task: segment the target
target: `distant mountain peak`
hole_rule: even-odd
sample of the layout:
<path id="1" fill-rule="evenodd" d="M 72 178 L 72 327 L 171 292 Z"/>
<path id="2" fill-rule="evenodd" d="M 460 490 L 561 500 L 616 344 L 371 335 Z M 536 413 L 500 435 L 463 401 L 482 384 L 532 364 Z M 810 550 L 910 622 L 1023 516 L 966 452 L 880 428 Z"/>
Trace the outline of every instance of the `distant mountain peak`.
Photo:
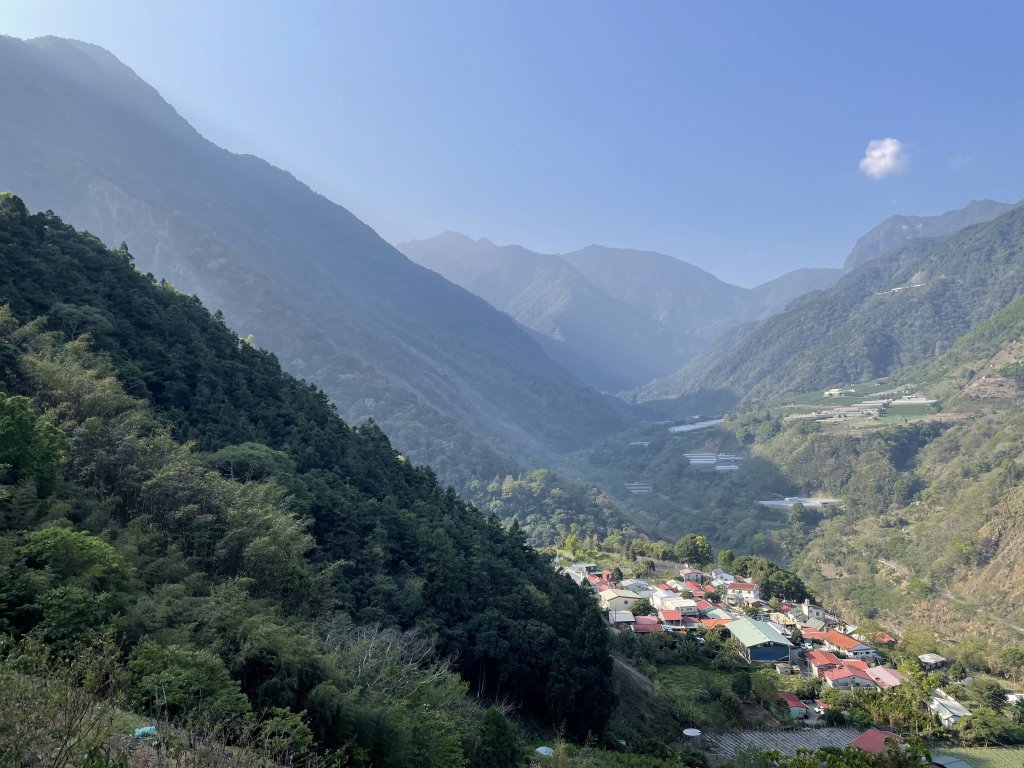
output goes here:
<path id="1" fill-rule="evenodd" d="M 415 239 L 395 245 L 400 250 L 408 246 L 428 244 L 438 248 L 456 248 L 463 252 L 468 251 L 489 251 L 499 247 L 494 243 L 486 238 L 474 239 L 462 233 L 452 230 L 446 230 L 435 236 L 429 238 Z"/>
<path id="2" fill-rule="evenodd" d="M 899 214 L 891 216 L 858 239 L 843 265 L 844 272 L 848 272 L 891 251 L 907 240 L 917 237 L 945 237 L 969 226 L 990 221 L 1022 203 L 1006 203 L 988 199 L 973 200 L 963 207 L 932 216 L 918 216 Z"/>
<path id="3" fill-rule="evenodd" d="M 115 55 L 101 46 L 79 40 L 54 36 L 46 36 L 28 39 L 0 36 L 0 61 L 5 72 L 14 79 L 20 75 L 38 81 L 63 81 L 59 87 L 63 98 L 89 97 L 109 104 L 134 116 L 143 118 L 166 134 L 189 140 L 199 135 L 195 128 L 176 111 L 155 89 Z M 72 84 L 80 90 L 76 93 L 65 88 Z"/>

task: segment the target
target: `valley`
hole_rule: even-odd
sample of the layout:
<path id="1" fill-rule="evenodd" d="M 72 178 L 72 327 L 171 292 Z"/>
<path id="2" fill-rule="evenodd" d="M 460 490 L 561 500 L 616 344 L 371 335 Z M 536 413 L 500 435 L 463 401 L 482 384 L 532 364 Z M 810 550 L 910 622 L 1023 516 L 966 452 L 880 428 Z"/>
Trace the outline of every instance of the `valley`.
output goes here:
<path id="1" fill-rule="evenodd" d="M 554 765 L 584 768 L 898 768 L 920 765 L 925 753 L 1017 760 L 1024 737 L 1024 212 L 1022 204 L 979 199 L 937 216 L 891 216 L 857 239 L 849 256 L 742 288 L 685 259 L 652 249 L 604 246 L 537 250 L 451 232 L 392 244 L 348 210 L 267 161 L 216 146 L 128 66 L 100 46 L 65 38 L 0 38 L 0 611 L 0 764 L 117 768 L 163 760 L 160 744 L 127 733 L 161 734 L 176 765 L 497 768 Z M 866 749 L 855 743 L 878 728 L 898 730 L 899 749 Z"/>

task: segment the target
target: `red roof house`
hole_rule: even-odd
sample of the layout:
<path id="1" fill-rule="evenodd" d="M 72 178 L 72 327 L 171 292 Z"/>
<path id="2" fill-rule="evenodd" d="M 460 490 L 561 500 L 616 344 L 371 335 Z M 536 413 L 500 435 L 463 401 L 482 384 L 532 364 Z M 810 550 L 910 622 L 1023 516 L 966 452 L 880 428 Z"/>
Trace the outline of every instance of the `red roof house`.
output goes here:
<path id="1" fill-rule="evenodd" d="M 902 742 L 902 738 L 897 734 L 875 728 L 870 728 L 852 742 L 853 746 L 865 752 L 873 754 L 883 754 L 893 741 L 897 744 Z M 889 744 L 885 743 L 890 740 Z"/>
<path id="2" fill-rule="evenodd" d="M 824 641 L 827 648 L 845 653 L 851 656 L 874 656 L 874 651 L 870 646 L 855 639 L 849 636 L 833 630 L 828 630 L 824 635 Z"/>
<path id="3" fill-rule="evenodd" d="M 802 701 L 792 694 L 781 692 L 776 695 L 778 699 L 786 703 L 789 708 L 791 718 L 803 718 L 807 716 L 807 707 Z"/>
<path id="4" fill-rule="evenodd" d="M 662 609 L 658 611 L 658 615 L 662 623 L 673 626 L 681 626 L 683 617 L 681 613 L 677 610 L 669 609 Z"/>
<path id="5" fill-rule="evenodd" d="M 866 662 L 862 660 L 850 659 L 842 660 L 843 665 L 849 668 L 862 670 L 863 671 L 867 671 L 870 665 Z"/>
<path id="6" fill-rule="evenodd" d="M 651 616 L 636 616 L 631 630 L 635 633 L 650 633 L 663 632 L 664 628 L 657 617 Z"/>
<path id="7" fill-rule="evenodd" d="M 883 690 L 888 690 L 901 684 L 902 682 L 901 676 L 898 670 L 882 667 L 873 667 L 866 670 L 867 674 L 874 680 L 877 686 Z"/>
<path id="8" fill-rule="evenodd" d="M 821 675 L 829 686 L 840 689 L 873 689 L 877 687 L 873 679 L 864 670 L 842 666 L 826 670 Z"/>
<path id="9" fill-rule="evenodd" d="M 814 676 L 819 677 L 827 670 L 841 666 L 843 662 L 833 654 L 827 651 L 815 650 L 807 653 L 805 658 Z"/>
<path id="10" fill-rule="evenodd" d="M 730 618 L 728 619 L 702 619 L 701 622 L 706 628 L 713 629 L 727 625 L 735 619 Z"/>
<path id="11" fill-rule="evenodd" d="M 881 645 L 893 645 L 896 643 L 896 639 L 888 633 L 881 631 L 872 633 L 865 636 L 865 640 Z"/>

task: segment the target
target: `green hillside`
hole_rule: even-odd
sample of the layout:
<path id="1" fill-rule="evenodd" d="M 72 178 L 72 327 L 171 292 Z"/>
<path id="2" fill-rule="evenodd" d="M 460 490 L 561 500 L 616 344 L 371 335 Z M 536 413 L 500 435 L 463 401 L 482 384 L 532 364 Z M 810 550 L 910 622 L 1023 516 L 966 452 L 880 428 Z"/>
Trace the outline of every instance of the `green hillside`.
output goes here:
<path id="1" fill-rule="evenodd" d="M 197 301 L 134 270 L 127 250 L 108 251 L 91 235 L 79 234 L 51 213 L 29 214 L 18 197 L 0 196 L 0 528 L 0 631 L 38 638 L 55 650 L 75 650 L 110 630 L 118 643 L 126 704 L 144 716 L 160 715 L 186 727 L 233 733 L 279 709 L 303 713 L 318 750 L 339 750 L 348 765 L 463 765 L 484 729 L 483 704 L 511 701 L 536 722 L 562 725 L 573 738 L 600 733 L 612 707 L 606 635 L 591 600 L 522 541 L 439 485 L 432 471 L 404 460 L 374 424 L 352 429 L 340 420 L 322 391 L 283 374 L 275 357 L 239 339 Z"/>
<path id="2" fill-rule="evenodd" d="M 918 239 L 847 274 L 831 289 L 806 295 L 741 338 L 723 339 L 724 353 L 708 352 L 701 367 L 690 366 L 684 373 L 689 381 L 676 383 L 676 390 L 726 387 L 750 401 L 763 401 L 783 395 L 844 386 L 889 375 L 896 369 L 926 361 L 947 351 L 956 340 L 1017 297 L 1024 288 L 1024 209 L 1015 209 L 988 223 L 974 225 L 942 241 Z"/>
<path id="3" fill-rule="evenodd" d="M 1010 657 L 1002 651 L 1024 643 L 1024 602 L 1017 587 L 1024 576 L 1024 466 L 1024 375 L 1024 298 L 1018 298 L 955 342 L 948 352 L 928 363 L 894 372 L 891 384 L 911 387 L 940 399 L 930 414 L 909 418 L 865 420 L 860 424 L 821 420 L 810 429 L 786 428 L 758 451 L 801 489 L 838 495 L 845 501 L 841 512 L 819 520 L 794 552 L 800 573 L 817 593 L 852 615 L 879 620 L 900 631 L 922 626 L 937 635 L 939 645 L 969 666 L 1011 674 Z"/>

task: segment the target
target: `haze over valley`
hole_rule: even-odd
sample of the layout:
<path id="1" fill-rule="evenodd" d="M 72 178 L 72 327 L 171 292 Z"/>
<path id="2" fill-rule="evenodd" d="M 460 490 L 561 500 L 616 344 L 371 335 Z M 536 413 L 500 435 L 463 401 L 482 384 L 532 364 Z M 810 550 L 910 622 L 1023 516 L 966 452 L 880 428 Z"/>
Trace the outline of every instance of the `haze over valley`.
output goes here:
<path id="1" fill-rule="evenodd" d="M 1019 53 L 989 40 L 970 13 L 936 8 L 933 28 L 878 29 L 870 88 L 852 57 L 849 10 L 813 11 L 830 32 L 816 38 L 794 13 L 653 7 L 647 15 L 570 3 L 595 26 L 586 36 L 568 9 L 392 8 L 314 3 L 303 9 L 96 6 L 94 15 L 59 1 L 52 16 L 25 7 L 1 23 L 0 108 L 0 766 L 243 765 L 393 767 L 791 768 L 1021 765 L 1024 747 L 1024 190 L 1013 172 L 1023 114 L 1005 98 Z M 953 91 L 990 118 L 952 126 L 938 100 Z M 943 42 L 954 28 L 977 57 L 951 66 Z M 1001 7 L 1000 42 L 1024 16 Z M 885 66 L 907 79 L 900 87 L 880 76 Z"/>

